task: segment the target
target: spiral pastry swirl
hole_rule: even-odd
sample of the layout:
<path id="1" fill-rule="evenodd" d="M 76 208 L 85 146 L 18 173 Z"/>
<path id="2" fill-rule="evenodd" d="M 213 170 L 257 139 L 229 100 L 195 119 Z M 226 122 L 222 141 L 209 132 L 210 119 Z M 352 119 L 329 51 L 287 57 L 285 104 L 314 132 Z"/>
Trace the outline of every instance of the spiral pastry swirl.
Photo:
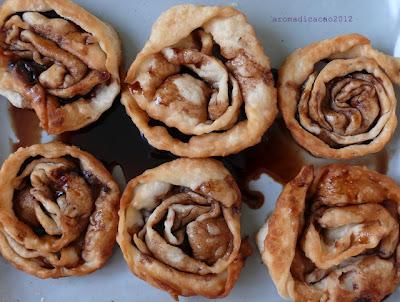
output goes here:
<path id="1" fill-rule="evenodd" d="M 128 183 L 121 200 L 119 228 L 117 240 L 128 264 L 134 274 L 153 285 L 168 292 L 174 297 L 200 295 L 210 298 L 225 297 L 234 285 L 244 264 L 244 258 L 250 253 L 246 241 L 241 242 L 239 209 L 240 205 L 240 192 L 233 178 L 220 162 L 208 159 L 178 159 L 145 172 Z"/>
<path id="2" fill-rule="evenodd" d="M 31 1 L 17 0 L 7 0 L 0 8 L 0 93 L 7 98 L 16 107 L 33 109 L 39 118 L 41 127 L 51 134 L 57 134 L 67 131 L 76 130 L 98 119 L 101 114 L 110 107 L 120 88 L 119 80 L 120 46 L 119 39 L 113 29 L 77 5 L 68 0 L 64 1 L 35 0 Z"/>
<path id="3" fill-rule="evenodd" d="M 280 107 L 285 121 L 293 136 L 296 141 L 315 156 L 327 158 L 352 158 L 380 151 L 391 138 L 397 125 L 395 110 L 397 101 L 394 92 L 392 82 L 400 85 L 400 77 L 398 71 L 400 65 L 399 61 L 372 48 L 369 40 L 359 34 L 351 34 L 316 42 L 294 52 L 288 57 L 279 72 L 278 94 Z"/>
<path id="4" fill-rule="evenodd" d="M 4 163 L 0 173 L 0 251 L 4 258 L 17 268 L 41 278 L 54 278 L 87 274 L 102 267 L 110 256 L 114 245 L 117 230 L 119 190 L 117 185 L 102 164 L 89 154 L 71 146 L 67 146 L 60 143 L 49 143 L 20 149 L 11 155 Z"/>
<path id="5" fill-rule="evenodd" d="M 400 259 L 399 234 L 399 218 L 400 188 L 388 177 L 359 166 L 329 165 L 315 171 L 309 166 L 304 167 L 296 177 L 286 185 L 277 202 L 275 211 L 258 234 L 258 244 L 262 257 L 281 296 L 296 301 L 328 301 L 332 302 L 363 301 L 381 301 L 395 290 L 400 281 L 399 263 Z"/>
<path id="6" fill-rule="evenodd" d="M 254 31 L 243 14 L 231 7 L 212 7 L 188 5 L 180 5 L 170 9 L 161 15 L 153 27 L 150 38 L 131 66 L 125 81 L 127 86 L 122 95 L 122 102 L 133 121 L 151 144 L 158 149 L 167 150 L 179 156 L 194 157 L 222 156 L 237 152 L 259 142 L 263 134 L 272 123 L 277 113 L 276 102 L 276 93 L 268 59 L 255 35 Z"/>

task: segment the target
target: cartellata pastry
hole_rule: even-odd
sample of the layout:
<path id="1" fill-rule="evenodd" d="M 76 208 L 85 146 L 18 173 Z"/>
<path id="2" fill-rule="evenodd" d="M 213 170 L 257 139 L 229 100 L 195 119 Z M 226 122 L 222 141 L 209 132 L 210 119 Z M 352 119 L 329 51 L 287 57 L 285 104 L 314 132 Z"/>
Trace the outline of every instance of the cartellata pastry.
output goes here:
<path id="1" fill-rule="evenodd" d="M 176 299 L 180 296 L 200 295 L 209 298 L 215 298 L 227 296 L 238 278 L 245 259 L 251 252 L 247 242 L 241 240 L 240 229 L 240 213 L 241 197 L 240 192 L 233 178 L 220 162 L 209 159 L 178 159 L 145 172 L 129 182 L 122 196 L 119 214 L 118 241 L 126 261 L 134 274 L 152 285 L 168 292 Z"/>
<path id="2" fill-rule="evenodd" d="M 41 127 L 51 134 L 58 134 L 66 131 L 77 130 L 97 120 L 103 112 L 111 106 L 115 97 L 120 91 L 119 69 L 121 53 L 119 38 L 113 29 L 79 6 L 68 0 L 5 0 L 0 9 L 0 94 L 4 96 L 16 107 L 33 109 L 40 120 Z"/>
<path id="3" fill-rule="evenodd" d="M 151 145 L 162 150 L 167 150 L 179 156 L 196 157 L 223 156 L 238 152 L 259 142 L 262 136 L 272 123 L 277 113 L 276 93 L 268 59 L 252 27 L 242 13 L 232 7 L 178 5 L 163 13 L 153 26 L 150 38 L 131 66 L 125 80 L 126 85 L 122 95 L 122 102 L 133 121 Z"/>
<path id="4" fill-rule="evenodd" d="M 390 140 L 395 130 L 397 123 L 395 111 L 397 101 L 394 92 L 392 83 L 400 85 L 400 64 L 399 60 L 374 49 L 367 38 L 357 34 L 349 34 L 317 42 L 295 51 L 288 57 L 279 71 L 278 96 L 278 102 L 287 126 L 297 143 L 316 156 L 327 158 L 338 158 L 348 159 L 380 151 Z"/>
<path id="5" fill-rule="evenodd" d="M 69 276 L 84 275 L 103 267 L 111 254 L 117 232 L 118 218 L 119 188 L 103 165 L 91 155 L 75 147 L 57 143 L 41 144 L 19 149 L 4 162 L 0 172 L 0 251 L 4 258 L 15 267 L 32 275 L 42 278 L 55 278 Z"/>
<path id="6" fill-rule="evenodd" d="M 395 290 L 400 281 L 399 260 L 400 262 L 399 227 L 400 189 L 393 180 L 386 176 L 359 166 L 340 165 L 336 164 L 314 169 L 310 166 L 305 166 L 295 178 L 285 186 L 276 204 L 275 210 L 258 235 L 258 244 L 262 257 L 281 296 L 297 302 L 304 301 L 312 302 L 316 301 L 343 302 L 366 301 L 374 302 L 381 301 Z"/>

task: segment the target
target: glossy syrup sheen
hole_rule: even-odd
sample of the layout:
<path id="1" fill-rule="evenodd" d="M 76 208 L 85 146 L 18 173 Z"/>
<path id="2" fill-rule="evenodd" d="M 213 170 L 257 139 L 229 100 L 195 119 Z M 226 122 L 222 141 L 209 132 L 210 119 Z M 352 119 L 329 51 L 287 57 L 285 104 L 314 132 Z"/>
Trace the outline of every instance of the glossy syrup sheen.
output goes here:
<path id="1" fill-rule="evenodd" d="M 77 145 L 82 149 L 91 153 L 103 162 L 110 170 L 116 165 L 120 165 L 124 172 L 127 181 L 150 169 L 177 157 L 168 152 L 158 150 L 150 146 L 135 126 L 117 98 L 112 107 L 96 122 L 80 130 L 59 135 L 56 139 L 69 144 Z M 264 172 L 278 182 L 284 184 L 294 178 L 304 164 L 322 165 L 337 161 L 318 159 L 312 156 L 303 150 L 294 142 L 282 119 L 278 118 L 262 139 L 260 143 L 241 152 L 224 158 L 219 158 L 230 171 L 237 181 L 243 196 L 243 201 L 247 203 L 249 207 L 256 209 L 263 205 L 264 197 L 262 193 L 250 190 L 249 182 L 258 178 Z M 41 130 L 34 112 L 26 109 L 18 109 L 10 107 L 9 112 L 15 134 L 20 142 L 12 145 L 14 150 L 21 146 L 27 146 L 40 142 L 40 136 Z M 375 154 L 350 161 L 346 163 L 365 165 L 381 173 L 387 173 L 388 156 L 385 150 Z"/>
<path id="2" fill-rule="evenodd" d="M 41 129 L 39 126 L 39 121 L 34 111 L 32 110 L 20 109 L 13 106 L 9 105 L 8 113 L 11 121 L 11 125 L 17 138 L 19 142 L 15 143 L 12 143 L 12 147 L 13 151 L 14 151 L 20 147 L 25 147 L 40 142 L 41 138 Z"/>

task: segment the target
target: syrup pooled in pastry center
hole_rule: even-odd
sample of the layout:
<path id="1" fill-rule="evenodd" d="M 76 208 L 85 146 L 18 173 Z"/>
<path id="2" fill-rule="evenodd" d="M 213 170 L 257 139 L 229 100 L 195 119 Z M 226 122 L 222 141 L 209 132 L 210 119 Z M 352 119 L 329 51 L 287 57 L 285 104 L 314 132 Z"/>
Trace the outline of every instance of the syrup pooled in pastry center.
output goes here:
<path id="1" fill-rule="evenodd" d="M 185 188 L 173 189 L 157 183 L 148 183 L 139 188 L 134 199 L 141 203 L 140 208 L 147 210 L 140 214 L 132 208 L 129 214 L 129 219 L 133 225 L 129 228 L 133 232 L 141 231 L 133 235 L 133 240 L 144 253 L 150 253 L 158 259 L 174 267 L 188 272 L 204 274 L 209 273 L 213 269 L 207 265 L 214 265 L 217 260 L 226 258 L 232 250 L 232 235 L 222 216 L 222 210 L 219 204 Z M 156 207 L 152 213 L 145 213 Z M 149 190 L 144 191 L 145 187 Z M 178 193 L 174 194 L 175 189 Z"/>
<path id="2" fill-rule="evenodd" d="M 136 95 L 140 106 L 146 109 L 150 117 L 161 121 L 170 127 L 174 127 L 186 135 L 198 135 L 228 128 L 237 121 L 242 98 L 239 92 L 239 85 L 222 61 L 222 56 L 213 54 L 214 42 L 211 35 L 200 29 L 194 31 L 190 35 L 171 47 L 164 48 L 158 53 L 150 55 L 141 67 L 141 71 L 136 80 L 130 87 L 132 93 Z M 148 99 L 154 100 L 149 103 Z"/>
<path id="3" fill-rule="evenodd" d="M 83 32 L 70 22 L 60 18 L 56 18 L 50 19 L 39 13 L 35 12 L 27 12 L 22 14 L 22 18 L 17 15 L 12 16 L 5 24 L 6 35 L 3 44 L 3 48 L 5 55 L 12 54 L 27 59 L 31 60 L 38 64 L 47 68 L 39 77 L 39 82 L 46 88 L 50 88 L 50 94 L 64 98 L 71 98 L 77 95 L 84 95 L 90 91 L 93 87 L 107 80 L 108 76 L 105 72 L 105 55 L 100 48 L 98 43 L 94 43 L 93 37 L 89 34 Z M 78 87 L 76 83 L 83 80 Z"/>
<path id="4" fill-rule="evenodd" d="M 154 102 L 162 106 L 168 106 L 175 112 L 186 120 L 189 119 L 193 119 L 193 124 L 203 123 L 207 121 L 207 113 L 205 105 L 210 94 L 210 90 L 208 86 L 201 81 L 187 74 L 176 75 L 169 78 L 160 86 L 156 93 L 155 100 Z"/>
<path id="5" fill-rule="evenodd" d="M 76 239 L 80 236 L 82 229 L 86 227 L 93 207 L 93 199 L 91 189 L 84 179 L 75 172 L 70 171 L 75 168 L 73 163 L 63 160 L 36 160 L 29 164 L 22 174 L 22 176 L 29 175 L 29 185 L 25 185 L 22 190 L 18 192 L 14 202 L 18 215 L 26 222 L 32 226 L 37 227 L 42 227 L 46 234 L 51 235 L 62 235 L 64 239 L 70 242 Z"/>
<path id="6" fill-rule="evenodd" d="M 331 79 L 333 71 L 339 66 L 344 69 L 349 69 L 354 68 L 351 62 L 347 63 L 332 61 L 326 65 L 320 72 L 316 71 L 310 75 L 304 85 L 298 108 L 299 118 L 301 124 L 317 135 L 328 144 L 335 147 L 341 145 L 341 137 L 357 136 L 372 130 L 377 124 L 380 117 L 388 112 L 389 108 L 387 104 L 387 94 L 381 80 L 380 82 L 377 76 L 384 76 L 380 74 L 375 75 L 370 73 L 354 72 L 345 76 Z M 356 60 L 348 60 L 354 61 L 353 65 L 361 64 Z"/>
<path id="7" fill-rule="evenodd" d="M 16 195 L 14 202 L 15 211 L 21 221 L 33 227 L 41 227 L 40 223 L 36 216 L 35 209 L 37 206 L 38 202 L 33 196 L 30 192 L 30 188 L 26 186 L 26 188 L 19 190 Z"/>
<path id="8" fill-rule="evenodd" d="M 232 237 L 224 218 L 212 218 L 203 220 L 191 222 L 187 227 L 188 239 L 193 252 L 193 256 L 197 259 L 204 261 L 210 265 L 214 263 L 230 251 Z"/>
<path id="9" fill-rule="evenodd" d="M 314 107 L 310 106 L 310 116 L 321 123 L 327 130 L 332 131 L 341 135 L 354 135 L 362 133 L 369 130 L 379 116 L 380 108 L 379 97 L 376 86 L 381 90 L 383 89 L 382 85 L 370 74 L 356 73 L 348 77 L 331 81 L 327 85 L 327 92 L 326 103 L 322 105 L 320 117 Z"/>

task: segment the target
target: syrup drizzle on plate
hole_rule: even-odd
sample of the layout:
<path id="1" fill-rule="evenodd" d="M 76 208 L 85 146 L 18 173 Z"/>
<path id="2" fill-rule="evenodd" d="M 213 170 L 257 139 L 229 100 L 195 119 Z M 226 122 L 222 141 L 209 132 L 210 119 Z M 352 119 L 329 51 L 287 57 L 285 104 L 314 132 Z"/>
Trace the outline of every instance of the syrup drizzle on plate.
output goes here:
<path id="1" fill-rule="evenodd" d="M 254 209 L 262 207 L 265 198 L 261 192 L 254 191 L 249 188 L 249 183 L 259 178 L 261 174 L 265 173 L 279 183 L 284 184 L 294 178 L 304 164 L 313 164 L 319 166 L 336 162 L 364 165 L 383 174 L 387 172 L 389 158 L 386 150 L 350 161 L 330 160 L 315 158 L 295 143 L 285 125 L 282 119 L 278 118 L 262 139 L 260 143 L 237 154 L 217 159 L 222 161 L 236 179 L 241 190 L 244 202 Z M 113 106 L 96 122 L 78 131 L 65 133 L 54 138 L 65 143 L 76 145 L 91 153 L 103 162 L 110 171 L 116 165 L 120 165 L 128 181 L 149 169 L 176 158 L 177 157 L 168 152 L 158 150 L 150 146 L 135 126 L 117 98 Z M 30 110 L 13 108 L 10 104 L 9 114 L 15 134 L 20 142 L 11 146 L 14 151 L 19 147 L 40 143 L 41 131 L 38 120 L 34 112 Z"/>

